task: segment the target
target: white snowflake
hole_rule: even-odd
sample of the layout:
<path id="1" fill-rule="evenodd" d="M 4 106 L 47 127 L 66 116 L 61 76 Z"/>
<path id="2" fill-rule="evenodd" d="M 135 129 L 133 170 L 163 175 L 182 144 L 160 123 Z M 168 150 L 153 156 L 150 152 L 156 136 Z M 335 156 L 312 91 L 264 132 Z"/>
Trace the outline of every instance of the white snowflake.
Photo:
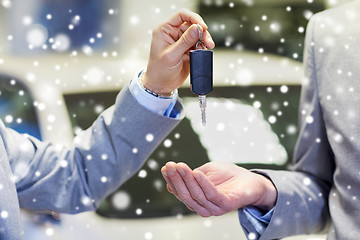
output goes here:
<path id="1" fill-rule="evenodd" d="M 101 178 L 101 182 L 104 183 L 106 183 L 108 179 L 106 178 L 108 177 L 102 176 Z"/>
<path id="2" fill-rule="evenodd" d="M 209 228 L 213 225 L 211 220 L 209 219 L 205 219 L 204 222 L 204 226 L 208 228 Z"/>
<path id="3" fill-rule="evenodd" d="M 135 212 L 136 212 L 137 215 L 141 215 L 143 211 L 142 210 L 141 208 L 137 208 Z"/>
<path id="4" fill-rule="evenodd" d="M 276 123 L 277 120 L 275 116 L 269 116 L 268 120 L 270 124 L 272 124 Z"/>
<path id="5" fill-rule="evenodd" d="M 3 211 L 2 210 L 0 214 L 1 218 L 5 219 L 8 218 L 9 214 L 8 211 L 4 210 Z"/>
<path id="6" fill-rule="evenodd" d="M 144 238 L 147 240 L 149 240 L 153 239 L 153 234 L 151 232 L 147 232 L 144 234 Z"/>
<path id="7" fill-rule="evenodd" d="M 252 233 L 252 232 L 248 234 L 248 238 L 249 240 L 253 240 L 257 238 L 256 237 L 255 233 Z"/>
<path id="8" fill-rule="evenodd" d="M 130 205 L 131 203 L 131 199 L 130 195 L 126 192 L 122 191 L 119 191 L 114 194 L 111 199 L 112 204 L 116 209 L 121 210 L 127 209 Z"/>
<path id="9" fill-rule="evenodd" d="M 147 176 L 147 171 L 143 169 L 139 171 L 138 176 L 138 177 L 142 178 L 146 178 Z"/>
<path id="10" fill-rule="evenodd" d="M 28 44 L 34 47 L 41 47 L 46 41 L 48 37 L 48 33 L 47 29 L 43 26 L 38 24 L 34 25 L 32 25 L 29 29 L 26 34 L 26 40 Z"/>
<path id="11" fill-rule="evenodd" d="M 153 159 L 149 159 L 147 163 L 147 165 L 150 169 L 155 170 L 157 170 L 159 168 L 159 164 Z"/>
<path id="12" fill-rule="evenodd" d="M 164 145 L 167 149 L 168 148 L 172 146 L 172 141 L 170 139 L 166 139 L 165 141 L 164 139 Z"/>
<path id="13" fill-rule="evenodd" d="M 311 179 L 309 178 L 304 178 L 303 180 L 303 184 L 307 186 L 311 184 Z"/>
<path id="14" fill-rule="evenodd" d="M 50 228 L 46 228 L 45 232 L 47 236 L 53 236 L 54 234 L 54 230 L 53 229 L 49 227 Z"/>

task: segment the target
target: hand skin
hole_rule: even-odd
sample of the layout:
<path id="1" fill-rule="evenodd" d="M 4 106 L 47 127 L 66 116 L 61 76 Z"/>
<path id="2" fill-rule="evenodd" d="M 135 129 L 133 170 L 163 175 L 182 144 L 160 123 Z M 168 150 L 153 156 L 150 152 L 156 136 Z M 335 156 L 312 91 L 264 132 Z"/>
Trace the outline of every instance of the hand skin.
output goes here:
<path id="1" fill-rule="evenodd" d="M 181 86 L 186 79 L 190 72 L 189 59 L 189 51 L 196 48 L 194 47 L 199 40 L 199 31 L 196 24 L 199 24 L 202 32 L 202 40 L 206 45 L 208 49 L 212 49 L 215 45 L 207 29 L 208 28 L 203 19 L 197 14 L 185 9 L 172 16 L 170 19 L 153 30 L 151 47 L 149 59 L 146 71 L 142 78 L 142 83 L 144 87 L 162 96 L 170 96 L 173 91 Z"/>
<path id="2" fill-rule="evenodd" d="M 267 178 L 259 174 L 250 171 L 231 163 L 219 162 L 213 162 L 207 163 L 198 168 L 192 170 L 184 163 L 180 163 L 168 162 L 161 170 L 163 176 L 167 183 L 168 192 L 172 193 L 190 209 L 203 217 L 218 216 L 249 205 L 255 206 L 265 211 L 269 210 L 275 205 L 277 197 L 277 190 L 271 181 Z"/>

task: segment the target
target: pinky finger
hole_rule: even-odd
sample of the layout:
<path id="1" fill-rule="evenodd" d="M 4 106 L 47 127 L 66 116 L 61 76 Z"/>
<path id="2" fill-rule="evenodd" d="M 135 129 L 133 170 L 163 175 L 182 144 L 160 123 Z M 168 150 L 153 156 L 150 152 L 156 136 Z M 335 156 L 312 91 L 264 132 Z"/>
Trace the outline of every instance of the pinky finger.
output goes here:
<path id="1" fill-rule="evenodd" d="M 174 190 L 171 189 L 168 183 L 167 186 L 167 190 L 171 193 L 173 193 L 176 198 L 181 202 L 184 203 L 184 204 L 189 210 L 194 211 L 195 211 L 188 203 L 184 201 L 179 198 L 178 198 L 176 194 L 174 194 Z"/>
<path id="2" fill-rule="evenodd" d="M 195 211 L 187 202 L 183 202 L 189 210 L 193 211 L 194 213 Z"/>

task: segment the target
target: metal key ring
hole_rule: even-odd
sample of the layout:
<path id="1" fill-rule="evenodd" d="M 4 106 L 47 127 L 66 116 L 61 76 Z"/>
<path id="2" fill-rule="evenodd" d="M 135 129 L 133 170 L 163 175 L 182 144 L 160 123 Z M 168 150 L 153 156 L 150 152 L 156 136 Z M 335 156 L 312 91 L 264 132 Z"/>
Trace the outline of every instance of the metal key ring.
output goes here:
<path id="1" fill-rule="evenodd" d="M 202 41 L 202 34 L 201 29 L 199 24 L 197 24 L 197 26 L 199 33 L 199 40 L 196 44 L 196 50 L 200 49 L 199 46 L 199 44 L 202 44 L 203 45 L 203 49 L 206 49 L 206 45 L 205 42 Z"/>
<path id="2" fill-rule="evenodd" d="M 202 41 L 198 41 L 196 44 L 196 50 L 202 49 L 206 49 L 206 44 Z M 203 46 L 201 49 L 199 46 L 201 43 Z"/>

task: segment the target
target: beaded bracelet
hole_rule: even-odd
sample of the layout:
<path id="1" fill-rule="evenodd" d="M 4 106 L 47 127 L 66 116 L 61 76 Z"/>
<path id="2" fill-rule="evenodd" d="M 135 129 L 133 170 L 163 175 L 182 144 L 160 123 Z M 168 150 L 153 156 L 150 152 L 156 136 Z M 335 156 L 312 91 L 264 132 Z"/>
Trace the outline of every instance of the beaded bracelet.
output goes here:
<path id="1" fill-rule="evenodd" d="M 142 83 L 142 81 L 145 71 L 141 72 L 141 73 L 139 77 L 139 83 L 142 89 L 146 91 L 148 93 L 156 97 L 163 98 L 171 98 L 173 96 L 174 92 L 171 92 L 169 96 L 165 96 L 157 93 L 145 87 Z"/>

